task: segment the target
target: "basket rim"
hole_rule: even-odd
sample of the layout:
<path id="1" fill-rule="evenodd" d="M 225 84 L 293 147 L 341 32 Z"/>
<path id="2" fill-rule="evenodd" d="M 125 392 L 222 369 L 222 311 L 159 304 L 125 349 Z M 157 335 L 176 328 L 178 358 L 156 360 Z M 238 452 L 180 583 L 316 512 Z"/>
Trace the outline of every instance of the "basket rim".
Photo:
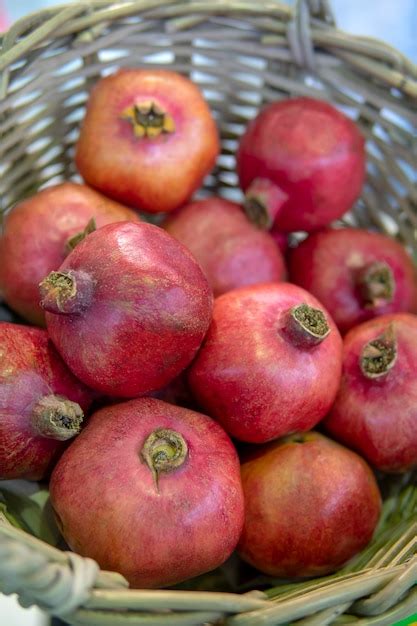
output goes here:
<path id="1" fill-rule="evenodd" d="M 338 29 L 329 17 L 330 9 L 327 0 L 320 0 L 314 3 L 309 0 L 297 0 L 294 8 L 277 0 L 260 0 L 255 3 L 251 0 L 171 0 L 125 0 L 122 4 L 114 0 L 83 0 L 78 2 L 60 4 L 54 7 L 49 7 L 22 17 L 0 36 L 0 70 L 6 70 L 26 52 L 49 37 L 58 37 L 88 31 L 104 21 L 133 17 L 139 12 L 161 12 L 161 18 L 168 17 L 163 13 L 169 13 L 169 9 L 175 9 L 175 13 L 171 21 L 170 29 L 181 28 L 195 16 L 242 15 L 280 19 L 288 26 L 310 18 L 310 33 L 312 48 L 320 45 L 324 38 L 334 39 L 330 50 L 337 50 L 340 57 L 351 63 L 359 70 L 374 76 L 408 96 L 417 99 L 417 65 L 399 50 L 380 39 L 348 33 Z"/>
<path id="2" fill-rule="evenodd" d="M 383 541 L 376 542 L 366 563 L 358 561 L 359 568 L 347 567 L 343 574 L 337 573 L 316 579 L 281 585 L 266 591 L 250 591 L 246 593 L 209 591 L 130 589 L 121 574 L 101 570 L 95 561 L 70 552 L 62 551 L 17 527 L 0 511 L 0 590 L 7 594 L 18 592 L 20 604 L 26 607 L 36 604 L 49 614 L 62 617 L 71 624 L 100 624 L 109 626 L 147 623 L 146 616 L 153 615 L 160 626 L 195 626 L 226 619 L 227 626 L 260 626 L 291 623 L 302 618 L 300 623 L 319 626 L 332 623 L 334 618 L 352 607 L 362 626 L 379 624 L 377 615 L 381 615 L 381 624 L 387 624 L 387 618 L 392 618 L 391 623 L 410 616 L 417 607 L 417 567 L 416 543 L 417 523 L 415 511 L 417 504 L 417 487 L 414 483 L 413 472 L 403 476 L 386 501 L 385 514 L 389 519 L 391 511 L 402 507 L 409 512 L 400 524 L 381 528 Z M 388 549 L 380 551 L 383 545 Z"/>

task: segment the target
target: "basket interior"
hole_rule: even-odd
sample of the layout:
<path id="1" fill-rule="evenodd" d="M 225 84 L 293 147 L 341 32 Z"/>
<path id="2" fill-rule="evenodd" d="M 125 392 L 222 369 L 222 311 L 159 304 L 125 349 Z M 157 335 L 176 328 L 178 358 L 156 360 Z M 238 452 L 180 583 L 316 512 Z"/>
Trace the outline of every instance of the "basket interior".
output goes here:
<path id="1" fill-rule="evenodd" d="M 323 46 L 316 47 L 314 72 L 294 63 L 294 52 L 287 36 L 291 12 L 287 6 L 269 2 L 250 6 L 248 2 L 190 3 L 165 2 L 133 3 L 144 7 L 140 13 L 133 8 L 99 11 L 91 18 L 80 17 L 64 20 L 63 10 L 53 36 L 47 36 L 16 57 L 5 69 L 0 102 L 0 125 L 2 136 L 0 148 L 0 192 L 2 212 L 43 186 L 78 177 L 73 161 L 74 146 L 90 89 L 99 77 L 110 74 L 120 67 L 159 67 L 174 70 L 188 76 L 200 87 L 211 107 L 221 132 L 222 152 L 214 171 L 206 178 L 203 193 L 218 193 L 230 199 L 240 201 L 234 154 L 245 126 L 263 104 L 291 96 L 309 95 L 331 101 L 358 123 L 367 139 L 368 177 L 363 194 L 351 213 L 344 218 L 344 223 L 383 230 L 397 236 L 411 249 L 417 251 L 416 241 L 417 212 L 415 152 L 416 124 L 415 100 L 381 82 L 371 81 L 344 58 L 343 47 L 327 47 L 325 32 L 321 36 Z"/>
<path id="2" fill-rule="evenodd" d="M 361 69 L 361 60 L 346 51 L 352 44 L 388 61 L 391 67 L 401 69 L 405 61 L 394 51 L 363 40 L 355 45 L 332 27 L 316 23 L 310 34 L 314 45 L 314 63 L 303 64 L 299 51 L 288 33 L 294 18 L 289 7 L 270 0 L 194 0 L 182 2 L 171 0 L 143 0 L 115 5 L 108 1 L 90 0 L 91 12 L 79 2 L 62 9 L 47 10 L 31 17 L 3 38 L 3 52 L 11 58 L 1 66 L 0 97 L 0 219 L 13 205 L 41 188 L 68 179 L 80 180 L 73 162 L 74 148 L 89 92 L 99 77 L 110 74 L 120 67 L 161 67 L 182 73 L 199 85 L 212 110 L 221 132 L 222 152 L 214 171 L 206 179 L 201 195 L 216 193 L 233 200 L 242 200 L 235 171 L 235 153 L 241 133 L 263 104 L 293 96 L 312 96 L 330 101 L 358 123 L 367 140 L 368 174 L 364 192 L 352 211 L 343 218 L 343 223 L 382 230 L 398 237 L 417 255 L 417 177 L 416 166 L 417 100 Z M 355 610 L 361 617 L 340 617 L 337 623 L 388 624 L 395 605 L 405 591 L 402 567 L 415 551 L 415 511 L 417 494 L 410 476 L 398 480 L 389 478 L 384 485 L 385 507 L 380 529 L 370 547 L 354 559 L 342 572 L 347 586 L 351 584 L 350 577 L 369 570 L 392 566 L 397 579 L 386 592 L 391 599 L 376 597 L 378 608 L 387 612 L 383 621 L 365 620 L 361 615 L 373 615 L 374 607 L 358 604 Z M 335 595 L 333 576 L 322 580 L 271 588 L 267 593 L 272 602 L 281 602 L 282 612 L 275 622 L 262 620 L 256 623 L 282 623 L 310 614 L 319 588 L 326 598 Z M 315 618 L 306 617 L 305 625 L 330 623 L 363 593 L 360 587 L 345 604 L 342 585 L 335 600 L 329 600 L 326 609 Z M 415 596 L 410 594 L 395 611 L 398 618 L 410 613 Z M 235 624 L 253 626 L 252 616 L 241 614 Z M 101 623 L 93 612 L 80 623 Z M 240 591 L 273 582 L 260 579 Z M 0 308 L 0 319 L 13 319 L 10 312 Z M 210 588 L 206 578 L 204 588 Z"/>

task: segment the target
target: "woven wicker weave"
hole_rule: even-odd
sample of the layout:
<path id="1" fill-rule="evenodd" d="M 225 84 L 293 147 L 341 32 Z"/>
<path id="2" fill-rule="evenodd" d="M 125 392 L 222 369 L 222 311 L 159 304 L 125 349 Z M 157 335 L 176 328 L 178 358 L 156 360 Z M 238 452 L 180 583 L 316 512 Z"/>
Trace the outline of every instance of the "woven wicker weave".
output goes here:
<path id="1" fill-rule="evenodd" d="M 163 66 L 186 74 L 201 87 L 221 129 L 222 152 L 215 170 L 206 181 L 205 190 L 240 200 L 233 163 L 238 137 L 261 104 L 294 95 L 310 95 L 332 101 L 357 120 L 368 141 L 368 179 L 362 198 L 344 221 L 349 225 L 371 226 L 397 236 L 416 254 L 417 212 L 417 68 L 401 54 L 381 42 L 369 38 L 348 36 L 337 29 L 326 1 L 298 2 L 295 11 L 273 0 L 141 0 L 118 2 L 91 0 L 45 10 L 17 22 L 1 39 L 0 80 L 0 214 L 46 183 L 76 177 L 72 152 L 90 86 L 100 77 L 122 66 Z M 94 561 L 60 551 L 15 528 L 0 517 L 0 589 L 5 593 L 18 592 L 22 605 L 35 604 L 73 624 L 181 626 L 223 622 L 230 626 L 293 624 L 321 626 L 328 624 L 389 625 L 417 611 L 417 490 L 411 474 L 391 481 L 379 530 L 369 548 L 335 576 L 318 580 L 284 585 L 243 594 L 178 591 L 129 591 L 121 575 L 101 572 Z"/>

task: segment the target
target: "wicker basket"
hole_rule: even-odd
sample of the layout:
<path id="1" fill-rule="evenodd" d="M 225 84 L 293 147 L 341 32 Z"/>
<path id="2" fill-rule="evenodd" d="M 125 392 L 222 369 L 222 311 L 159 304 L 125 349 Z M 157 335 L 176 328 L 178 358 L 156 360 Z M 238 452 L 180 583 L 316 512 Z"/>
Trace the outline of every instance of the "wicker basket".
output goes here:
<path id="1" fill-rule="evenodd" d="M 362 198 L 343 222 L 383 230 L 396 236 L 416 254 L 417 212 L 416 163 L 417 96 L 417 68 L 397 51 L 370 38 L 348 36 L 337 29 L 326 1 L 299 2 L 294 10 L 273 0 L 143 0 L 125 1 L 91 0 L 45 10 L 17 22 L 1 39 L 0 126 L 0 183 L 1 213 L 45 184 L 77 177 L 73 162 L 73 150 L 89 89 L 96 79 L 122 66 L 164 66 L 188 75 L 202 88 L 221 130 L 222 152 L 215 170 L 206 180 L 205 192 L 217 192 L 232 199 L 240 199 L 234 167 L 234 155 L 239 135 L 262 103 L 297 95 L 310 95 L 332 101 L 357 120 L 368 141 L 368 179 Z M 334 576 L 286 585 L 261 578 L 262 590 L 239 593 L 176 590 L 130 591 L 121 575 L 100 571 L 95 562 L 68 552 L 63 552 L 10 525 L 0 514 L 0 589 L 5 593 L 17 592 L 24 607 L 35 603 L 52 615 L 60 615 L 70 624 L 180 626 L 221 623 L 236 626 L 291 624 L 322 626 L 328 624 L 389 625 L 417 611 L 417 491 L 412 474 L 390 480 L 385 487 L 384 513 L 372 545 Z"/>

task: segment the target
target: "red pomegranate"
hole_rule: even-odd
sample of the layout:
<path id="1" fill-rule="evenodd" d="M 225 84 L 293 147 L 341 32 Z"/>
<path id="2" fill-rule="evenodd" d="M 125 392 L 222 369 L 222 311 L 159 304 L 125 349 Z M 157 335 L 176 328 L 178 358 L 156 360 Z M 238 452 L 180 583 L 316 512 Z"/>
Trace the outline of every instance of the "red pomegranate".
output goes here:
<path id="1" fill-rule="evenodd" d="M 364 140 L 356 125 L 328 102 L 302 97 L 273 103 L 263 108 L 256 118 L 251 122 L 241 140 L 237 156 L 237 168 L 242 189 L 246 192 L 246 208 L 252 220 L 268 229 L 274 222 L 279 229 L 286 232 L 305 230 L 312 231 L 322 227 L 344 214 L 360 195 L 365 175 L 365 163 Z"/>
<path id="2" fill-rule="evenodd" d="M 242 465 L 241 471 L 245 502 L 245 523 L 238 550 L 242 558 L 263 572 L 276 577 L 302 577 L 322 575 L 334 571 L 366 546 L 372 537 L 381 512 L 381 498 L 374 475 L 363 459 L 353 452 L 314 432 L 291 436 L 286 439 L 258 448 Z"/>
<path id="3" fill-rule="evenodd" d="M 285 256 L 288 250 L 289 246 L 289 240 L 288 235 L 275 228 L 272 228 L 269 234 L 271 235 L 282 254 Z"/>
<path id="4" fill-rule="evenodd" d="M 2 236 L 0 238 L 0 289 L 6 302 L 23 317 L 34 324 L 45 325 L 44 313 L 39 304 L 39 283 L 53 270 L 59 267 L 69 252 L 81 238 L 85 230 L 89 231 L 109 223 L 121 221 L 138 221 L 139 218 L 135 212 L 105 197 L 84 185 L 67 182 L 43 190 L 15 206 L 5 219 Z"/>
<path id="5" fill-rule="evenodd" d="M 400 244 L 390 237 L 360 229 L 347 228 L 335 230 L 325 230 L 311 235 L 296 248 L 290 251 L 289 258 L 290 280 L 313 293 L 326 307 L 343 334 L 358 323 L 379 315 L 404 311 L 415 311 L 417 300 L 415 271 L 411 258 Z"/>
<path id="6" fill-rule="evenodd" d="M 185 203 L 200 185 L 204 177 L 213 168 L 219 149 L 218 133 L 209 109 L 196 85 L 186 78 L 174 72 L 154 69 L 125 69 L 100 80 L 92 91 L 76 149 L 76 164 L 86 182 L 114 199 L 152 213 L 163 211 L 169 212 Z"/>
<path id="7" fill-rule="evenodd" d="M 283 258 L 277 245 L 269 234 L 258 229 L 250 223 L 239 205 L 216 197 L 190 203 L 168 218 L 162 227 L 188 248 L 201 266 L 216 296 L 235 288 L 256 283 L 280 281 L 284 279 L 285 269 Z"/>
<path id="8" fill-rule="evenodd" d="M 35 480 L 44 479 L 65 447 L 64 442 L 78 434 L 83 418 L 84 412 L 88 409 L 92 399 L 92 393 L 71 374 L 49 341 L 45 330 L 1 322 L 0 327 L 0 479 L 26 478 Z"/>
<path id="9" fill-rule="evenodd" d="M 159 587 L 173 584 L 215 568 L 227 559 L 237 544 L 243 525 L 244 506 L 237 454 L 230 440 L 220 426 L 206 416 L 150 398 L 141 398 L 102 409 L 92 416 L 87 427 L 63 456 L 53 473 L 50 485 L 51 500 L 66 540 L 74 551 L 94 559 L 104 568 L 122 573 L 133 587 Z"/>
<path id="10" fill-rule="evenodd" d="M 335 402 L 324 424 L 329 433 L 346 445 L 356 450 L 376 468 L 389 472 L 401 472 L 417 467 L 417 392 L 415 381 L 417 366 L 417 316 L 406 314 L 394 314 L 380 317 L 355 327 L 345 336 L 342 382 Z"/>
<path id="11" fill-rule="evenodd" d="M 215 302 L 212 323 L 202 347 L 189 370 L 190 387 L 197 400 L 209 415 L 217 419 L 229 434 L 240 440 L 256 443 L 268 441 L 292 432 L 309 430 L 325 416 L 334 401 L 340 381 L 342 358 L 342 341 L 337 328 L 320 303 L 310 294 L 297 286 L 286 283 L 276 284 L 271 283 L 238 289 L 219 297 Z"/>
<path id="12" fill-rule="evenodd" d="M 90 387 L 110 396 L 135 397 L 163 387 L 176 377 L 190 362 L 199 348 L 210 322 L 212 309 L 212 294 L 203 272 L 186 248 L 157 226 L 143 223 L 124 222 L 105 226 L 90 235 L 75 248 L 58 270 L 53 272 L 41 283 L 42 305 L 46 312 L 47 327 L 51 338 L 71 370 Z"/>

